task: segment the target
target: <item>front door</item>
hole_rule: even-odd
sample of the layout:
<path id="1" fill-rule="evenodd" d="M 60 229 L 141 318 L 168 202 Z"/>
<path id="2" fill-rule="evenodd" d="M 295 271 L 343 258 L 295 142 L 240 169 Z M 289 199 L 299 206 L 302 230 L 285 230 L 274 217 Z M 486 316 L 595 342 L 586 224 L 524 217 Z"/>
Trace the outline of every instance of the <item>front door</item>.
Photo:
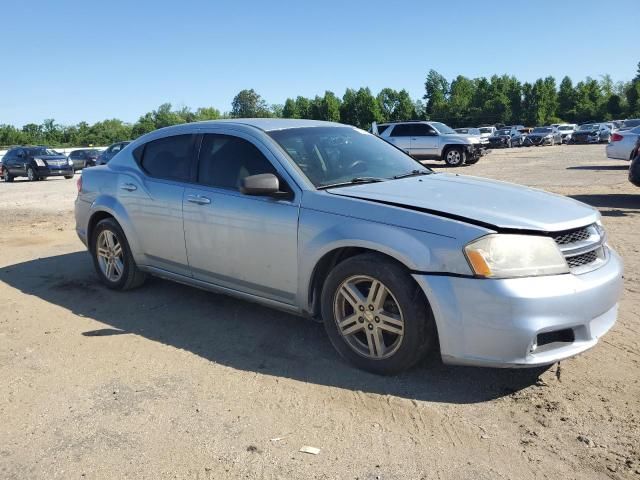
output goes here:
<path id="1" fill-rule="evenodd" d="M 273 155 L 259 141 L 247 136 L 211 133 L 203 135 L 198 164 L 197 184 L 187 187 L 184 193 L 184 229 L 189 263 L 194 277 L 200 280 L 230 289 L 289 304 L 294 304 L 297 288 L 297 237 L 299 202 L 288 184 L 292 183 Z M 292 193 L 291 198 L 285 199 L 244 195 L 239 190 L 241 180 L 247 176 L 262 173 L 275 173 L 281 180 L 281 188 Z"/>
<path id="2" fill-rule="evenodd" d="M 415 123 L 411 125 L 411 154 L 417 157 L 426 158 L 438 156 L 439 146 L 439 138 L 438 134 L 433 127 L 425 123 Z"/>

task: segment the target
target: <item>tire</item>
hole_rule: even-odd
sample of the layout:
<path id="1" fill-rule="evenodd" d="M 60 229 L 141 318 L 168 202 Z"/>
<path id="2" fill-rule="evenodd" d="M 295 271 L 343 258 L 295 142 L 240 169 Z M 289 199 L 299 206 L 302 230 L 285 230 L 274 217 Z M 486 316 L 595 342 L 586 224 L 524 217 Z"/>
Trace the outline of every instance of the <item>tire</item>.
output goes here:
<path id="1" fill-rule="evenodd" d="M 72 175 L 69 176 L 67 175 L 63 177 L 66 179 L 72 179 L 75 177 Z"/>
<path id="2" fill-rule="evenodd" d="M 8 169 L 4 169 L 3 172 L 3 178 L 5 182 L 10 183 L 14 181 L 14 177 L 10 175 Z"/>
<path id="3" fill-rule="evenodd" d="M 38 176 L 34 170 L 30 165 L 27 169 L 27 176 L 28 180 L 32 182 L 38 180 Z"/>
<path id="4" fill-rule="evenodd" d="M 506 148 L 512 148 L 512 142 L 510 138 L 509 140 L 507 140 Z"/>
<path id="5" fill-rule="evenodd" d="M 363 370 L 382 375 L 392 375 L 411 368 L 424 357 L 427 351 L 435 349 L 436 330 L 431 310 L 423 293 L 404 267 L 386 257 L 376 254 L 362 254 L 348 259 L 338 264 L 330 273 L 324 283 L 321 301 L 323 322 L 331 343 L 343 358 Z M 371 300 L 365 297 L 374 288 L 382 294 L 379 298 Z M 343 328 L 339 327 L 339 322 L 343 322 Z M 351 333 L 343 334 L 344 329 Z"/>
<path id="6" fill-rule="evenodd" d="M 445 162 L 447 166 L 452 167 L 458 167 L 464 165 L 467 156 L 465 150 L 461 147 L 448 147 L 444 152 L 443 157 Z"/>
<path id="7" fill-rule="evenodd" d="M 92 234 L 90 246 L 90 250 L 95 268 L 101 282 L 110 289 L 125 291 L 141 286 L 146 279 L 146 274 L 139 270 L 134 260 L 124 232 L 118 223 L 112 218 L 106 218 L 97 224 Z M 109 260 L 103 256 L 97 253 L 105 249 L 107 256 L 113 259 L 111 269 L 108 269 Z M 117 260 L 120 260 L 120 271 L 118 275 Z M 112 241 L 110 247 L 107 240 L 109 237 Z"/>
<path id="8" fill-rule="evenodd" d="M 480 157 L 472 158 L 470 158 L 468 157 L 465 162 L 465 164 L 469 165 L 476 164 L 480 159 Z"/>

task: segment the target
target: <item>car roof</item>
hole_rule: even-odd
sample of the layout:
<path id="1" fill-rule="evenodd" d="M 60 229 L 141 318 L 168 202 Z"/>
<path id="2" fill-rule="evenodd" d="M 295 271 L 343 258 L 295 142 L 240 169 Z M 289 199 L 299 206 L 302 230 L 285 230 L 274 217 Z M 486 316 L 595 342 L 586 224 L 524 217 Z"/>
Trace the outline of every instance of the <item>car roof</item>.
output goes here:
<path id="1" fill-rule="evenodd" d="M 251 126 L 266 132 L 270 131 L 295 128 L 308 127 L 325 127 L 330 126 L 345 127 L 348 126 L 340 123 L 316 120 L 296 119 L 266 118 L 241 118 L 237 119 L 230 119 L 195 122 L 187 125 L 197 126 L 201 125 L 244 125 Z"/>

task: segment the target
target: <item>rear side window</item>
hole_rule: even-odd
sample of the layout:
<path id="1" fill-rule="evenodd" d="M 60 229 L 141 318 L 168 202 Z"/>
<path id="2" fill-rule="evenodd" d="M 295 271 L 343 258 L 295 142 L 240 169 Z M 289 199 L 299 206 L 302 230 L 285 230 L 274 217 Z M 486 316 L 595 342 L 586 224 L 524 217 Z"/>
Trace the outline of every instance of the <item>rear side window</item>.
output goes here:
<path id="1" fill-rule="evenodd" d="M 167 137 L 152 141 L 145 145 L 141 163 L 142 168 L 152 177 L 178 181 L 185 181 L 189 180 L 193 148 L 194 135 L 178 135 Z"/>
<path id="2" fill-rule="evenodd" d="M 389 128 L 389 125 L 379 125 L 377 126 L 378 132 L 379 136 L 380 135 Z"/>
<path id="3" fill-rule="evenodd" d="M 258 174 L 271 173 L 277 176 L 277 172 L 271 163 L 260 151 L 257 147 L 250 142 L 238 137 L 219 134 L 205 134 L 200 149 L 200 157 L 198 171 L 198 182 L 202 184 L 225 189 L 238 190 L 244 177 Z"/>
<path id="4" fill-rule="evenodd" d="M 426 124 L 421 123 L 417 123 L 412 125 L 411 124 L 412 130 L 412 135 L 415 136 L 422 136 L 435 135 L 435 130 L 430 126 Z"/>
<path id="5" fill-rule="evenodd" d="M 390 135 L 392 137 L 400 137 L 411 136 L 412 134 L 412 125 L 410 124 L 397 124 L 399 125 L 395 125 Z"/>

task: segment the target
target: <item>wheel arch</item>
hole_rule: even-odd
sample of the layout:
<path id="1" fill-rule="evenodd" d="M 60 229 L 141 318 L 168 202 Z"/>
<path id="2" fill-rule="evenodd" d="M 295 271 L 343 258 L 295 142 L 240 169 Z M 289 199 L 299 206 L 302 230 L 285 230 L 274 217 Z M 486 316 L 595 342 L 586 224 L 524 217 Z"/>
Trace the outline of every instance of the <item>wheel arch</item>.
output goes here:
<path id="1" fill-rule="evenodd" d="M 87 242 L 91 252 L 91 247 L 93 232 L 98 222 L 106 218 L 113 218 L 123 230 L 135 261 L 140 264 L 144 263 L 141 258 L 142 254 L 141 245 L 135 232 L 135 229 L 126 211 L 123 207 L 115 198 L 105 195 L 97 198 L 93 203 L 87 224 Z"/>

